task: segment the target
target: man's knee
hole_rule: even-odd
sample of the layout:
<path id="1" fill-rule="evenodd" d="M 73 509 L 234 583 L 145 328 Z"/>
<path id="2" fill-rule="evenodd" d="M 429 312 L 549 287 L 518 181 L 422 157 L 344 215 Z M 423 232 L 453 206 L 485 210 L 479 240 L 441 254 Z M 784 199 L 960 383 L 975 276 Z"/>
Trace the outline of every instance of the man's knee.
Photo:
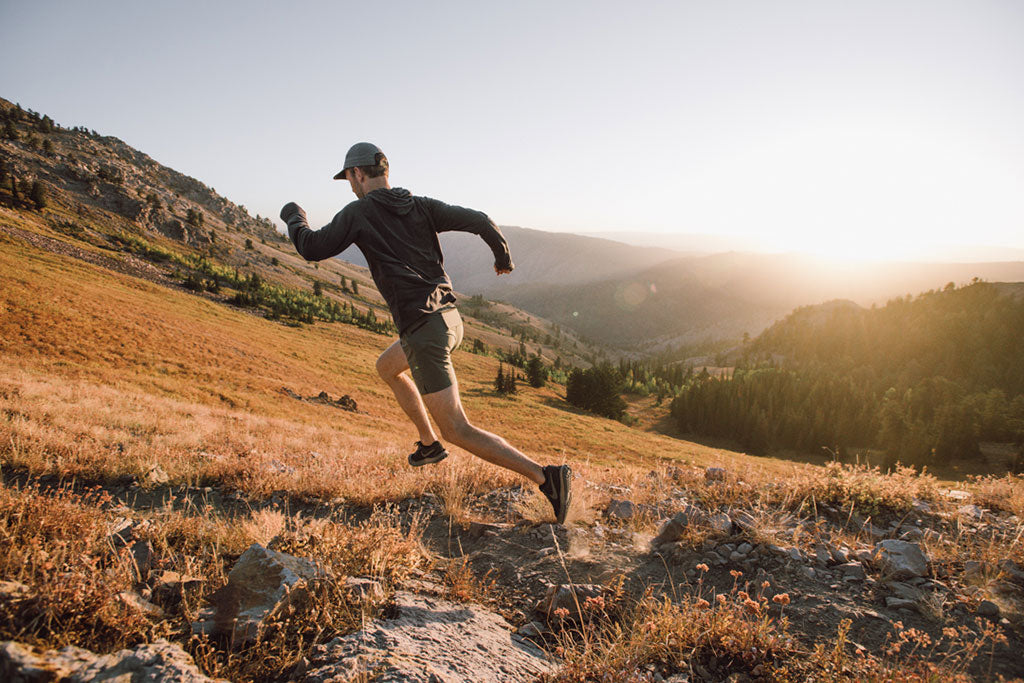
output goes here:
<path id="1" fill-rule="evenodd" d="M 444 420 L 438 425 L 443 438 L 447 441 L 456 444 L 463 442 L 472 433 L 473 429 L 472 425 L 468 421 L 464 420 Z"/>
<path id="2" fill-rule="evenodd" d="M 389 381 L 395 377 L 400 373 L 394 371 L 394 364 L 389 361 L 387 351 L 379 356 L 376 362 L 376 370 L 379 376 L 385 381 Z"/>

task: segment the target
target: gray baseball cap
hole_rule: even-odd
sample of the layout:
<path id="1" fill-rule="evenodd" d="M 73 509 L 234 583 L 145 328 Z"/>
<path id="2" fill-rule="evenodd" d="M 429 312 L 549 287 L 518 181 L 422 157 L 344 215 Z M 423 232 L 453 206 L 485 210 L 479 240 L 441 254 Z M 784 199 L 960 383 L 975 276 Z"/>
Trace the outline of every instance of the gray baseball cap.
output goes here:
<path id="1" fill-rule="evenodd" d="M 374 144 L 367 142 L 360 142 L 353 145 L 348 151 L 346 155 L 343 168 L 339 173 L 334 176 L 334 179 L 344 179 L 346 170 L 350 168 L 362 166 L 376 166 L 378 162 L 377 154 L 383 155 L 382 150 Z"/>

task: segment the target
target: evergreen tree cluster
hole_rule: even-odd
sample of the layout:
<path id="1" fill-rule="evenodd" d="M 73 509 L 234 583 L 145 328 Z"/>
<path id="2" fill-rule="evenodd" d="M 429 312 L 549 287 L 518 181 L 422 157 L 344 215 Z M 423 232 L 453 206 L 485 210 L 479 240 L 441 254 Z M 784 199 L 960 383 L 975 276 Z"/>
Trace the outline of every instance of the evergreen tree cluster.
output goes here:
<path id="1" fill-rule="evenodd" d="M 517 394 L 517 388 L 515 368 L 510 366 L 506 373 L 502 363 L 499 361 L 499 369 L 494 383 L 495 389 L 498 394 L 506 396 Z"/>
<path id="2" fill-rule="evenodd" d="M 756 339 L 731 377 L 718 380 L 704 375 L 689 380 L 672 403 L 672 413 L 680 428 L 692 433 L 733 438 L 753 453 L 782 448 L 809 451 L 821 449 L 883 448 L 892 459 L 917 464 L 947 463 L 979 456 L 979 441 L 1024 443 L 1024 329 L 1024 298 L 1017 292 L 1004 292 L 1005 286 L 976 282 L 960 288 L 950 285 L 940 291 L 892 300 L 886 306 L 867 310 L 849 304 L 799 309 Z"/>
<path id="3" fill-rule="evenodd" d="M 605 363 L 585 369 L 574 368 L 569 374 L 566 384 L 566 399 L 570 404 L 612 419 L 621 419 L 625 412 L 626 404 L 621 395 L 625 385 L 624 378 L 617 368 Z"/>

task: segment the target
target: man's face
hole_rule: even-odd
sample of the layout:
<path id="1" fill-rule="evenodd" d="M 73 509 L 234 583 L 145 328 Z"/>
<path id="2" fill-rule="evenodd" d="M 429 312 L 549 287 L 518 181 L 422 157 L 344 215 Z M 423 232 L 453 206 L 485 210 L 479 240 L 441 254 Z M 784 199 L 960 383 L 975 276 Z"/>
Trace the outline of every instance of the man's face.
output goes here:
<path id="1" fill-rule="evenodd" d="M 363 187 L 364 174 L 357 168 L 351 168 L 346 170 L 345 175 L 346 179 L 350 182 L 350 186 L 354 194 L 360 199 L 364 197 L 366 193 Z"/>

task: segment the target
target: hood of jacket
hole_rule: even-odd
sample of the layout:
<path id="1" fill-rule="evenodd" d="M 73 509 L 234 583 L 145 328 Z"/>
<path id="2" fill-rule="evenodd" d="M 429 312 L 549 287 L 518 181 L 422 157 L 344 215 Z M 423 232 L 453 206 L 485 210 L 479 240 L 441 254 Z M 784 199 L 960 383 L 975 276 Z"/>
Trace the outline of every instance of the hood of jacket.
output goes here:
<path id="1" fill-rule="evenodd" d="M 410 212 L 414 206 L 414 202 L 411 193 L 405 188 L 383 188 L 372 191 L 366 195 L 366 199 L 373 201 L 377 205 L 393 213 L 400 215 L 404 215 Z"/>

